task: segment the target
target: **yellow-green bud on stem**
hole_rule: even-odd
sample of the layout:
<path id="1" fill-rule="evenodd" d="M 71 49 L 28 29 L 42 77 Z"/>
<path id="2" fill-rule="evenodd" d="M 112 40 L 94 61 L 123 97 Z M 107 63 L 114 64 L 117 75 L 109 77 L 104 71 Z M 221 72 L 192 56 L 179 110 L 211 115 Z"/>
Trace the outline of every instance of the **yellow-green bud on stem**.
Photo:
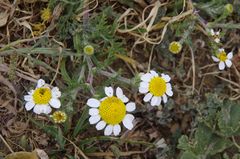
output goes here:
<path id="1" fill-rule="evenodd" d="M 94 53 L 94 47 L 91 45 L 86 45 L 84 48 L 84 53 L 88 55 L 93 55 Z"/>
<path id="2" fill-rule="evenodd" d="M 174 54 L 177 54 L 181 51 L 182 47 L 181 43 L 176 41 L 174 41 L 170 43 L 169 46 L 169 51 Z"/>
<path id="3" fill-rule="evenodd" d="M 225 10 L 226 10 L 228 14 L 232 14 L 233 12 L 233 5 L 229 3 L 225 5 Z"/>

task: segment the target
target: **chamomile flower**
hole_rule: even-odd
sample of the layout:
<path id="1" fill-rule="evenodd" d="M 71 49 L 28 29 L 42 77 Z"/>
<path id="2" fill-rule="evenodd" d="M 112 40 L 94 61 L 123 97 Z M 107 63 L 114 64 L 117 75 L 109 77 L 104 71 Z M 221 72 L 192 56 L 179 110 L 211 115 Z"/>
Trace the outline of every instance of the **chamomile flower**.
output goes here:
<path id="1" fill-rule="evenodd" d="M 172 87 L 170 83 L 169 83 L 171 79 L 170 76 L 162 73 L 160 77 L 156 72 L 152 70 L 148 73 L 142 75 L 141 78 L 142 82 L 140 84 L 139 88 L 139 92 L 143 94 L 146 94 L 144 98 L 143 97 L 144 102 L 151 102 L 149 103 L 153 106 L 159 106 L 163 100 L 163 103 L 166 103 L 168 98 L 167 96 L 172 96 L 173 94 Z"/>
<path id="2" fill-rule="evenodd" d="M 215 62 L 219 62 L 219 66 L 218 64 L 219 70 L 223 70 L 225 69 L 225 65 L 229 68 L 230 68 L 232 64 L 231 60 L 233 56 L 233 53 L 231 52 L 230 51 L 227 55 L 224 49 L 219 49 L 217 54 L 215 55 L 217 56 L 212 56 L 213 61 Z"/>
<path id="3" fill-rule="evenodd" d="M 27 111 L 29 111 L 33 108 L 33 112 L 37 114 L 49 114 L 52 110 L 51 106 L 52 107 L 58 109 L 56 108 L 60 108 L 61 104 L 59 99 L 58 99 L 61 95 L 61 93 L 58 88 L 59 87 L 54 87 L 51 89 L 48 87 L 43 79 L 39 79 L 36 86 L 35 90 L 30 90 L 27 95 L 24 96 L 24 100 L 26 101 L 25 107 Z"/>
<path id="4" fill-rule="evenodd" d="M 135 110 L 136 106 L 134 102 L 129 102 L 129 100 L 123 93 L 122 89 L 118 87 L 116 90 L 116 96 L 114 96 L 114 91 L 112 87 L 105 87 L 105 93 L 107 96 L 100 100 L 93 98 L 88 99 L 87 104 L 87 105 L 92 108 L 89 109 L 89 115 L 91 116 L 89 119 L 90 124 L 96 124 L 96 129 L 99 130 L 103 130 L 105 127 L 104 134 L 107 136 L 112 134 L 115 136 L 119 135 L 121 131 L 121 128 L 120 123 L 122 122 L 125 127 L 130 130 L 133 128 L 133 124 L 134 116 L 126 112 L 131 112 Z"/>
<path id="5" fill-rule="evenodd" d="M 61 111 L 55 111 L 50 117 L 52 118 L 55 123 L 64 123 L 65 122 L 67 118 L 67 114 L 65 112 Z"/>
<path id="6" fill-rule="evenodd" d="M 210 31 L 210 33 L 215 42 L 218 43 L 220 42 L 220 31 L 215 32 L 212 28 Z"/>
<path id="7" fill-rule="evenodd" d="M 178 41 L 174 41 L 170 43 L 169 46 L 169 51 L 174 54 L 177 54 L 181 51 L 182 47 L 181 43 L 177 42 Z"/>

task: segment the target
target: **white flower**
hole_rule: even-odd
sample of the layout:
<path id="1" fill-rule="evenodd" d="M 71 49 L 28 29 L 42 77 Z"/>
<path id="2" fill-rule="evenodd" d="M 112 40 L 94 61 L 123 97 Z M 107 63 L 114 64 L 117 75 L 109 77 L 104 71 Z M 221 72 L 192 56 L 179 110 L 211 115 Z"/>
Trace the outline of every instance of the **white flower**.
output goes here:
<path id="1" fill-rule="evenodd" d="M 210 31 L 210 33 L 216 43 L 219 43 L 220 41 L 220 31 L 215 32 L 212 28 Z"/>
<path id="2" fill-rule="evenodd" d="M 105 93 L 107 96 L 100 100 L 93 98 L 88 99 L 87 104 L 90 107 L 89 112 L 90 117 L 89 120 L 90 124 L 96 124 L 96 129 L 99 130 L 103 130 L 105 127 L 104 134 L 107 136 L 112 134 L 116 136 L 120 134 L 121 130 L 120 123 L 122 122 L 125 127 L 130 130 L 133 128 L 133 124 L 134 116 L 126 112 L 131 112 L 135 110 L 136 106 L 134 102 L 129 102 L 129 100 L 123 93 L 122 89 L 118 87 L 116 90 L 116 96 L 114 96 L 114 91 L 112 87 L 105 87 Z"/>
<path id="3" fill-rule="evenodd" d="M 219 49 L 218 54 L 217 52 L 216 56 L 212 56 L 213 61 L 215 62 L 219 62 L 219 65 L 218 66 L 220 70 L 224 70 L 225 68 L 225 63 L 227 67 L 230 68 L 232 64 L 231 60 L 233 56 L 233 53 L 231 52 L 230 51 L 227 55 L 224 49 Z"/>
<path id="4" fill-rule="evenodd" d="M 144 98 L 143 97 L 144 102 L 149 102 L 150 100 L 150 104 L 153 106 L 159 106 L 163 100 L 164 103 L 168 102 L 167 101 L 167 96 L 172 96 L 173 94 L 172 87 L 170 83 L 169 83 L 171 79 L 170 76 L 162 73 L 160 77 L 156 72 L 152 70 L 150 73 L 147 73 L 141 76 L 142 83 L 141 81 L 139 88 L 139 92 L 143 94 L 146 94 Z"/>
<path id="5" fill-rule="evenodd" d="M 59 99 L 58 99 L 61 95 L 61 93 L 57 87 L 53 87 L 51 90 L 48 86 L 47 87 L 44 80 L 43 79 L 39 79 L 37 83 L 37 87 L 33 90 L 29 91 L 27 96 L 26 94 L 24 97 L 25 102 L 26 101 L 25 107 L 27 111 L 30 111 L 32 108 L 34 113 L 39 114 L 43 113 L 44 114 L 49 114 L 52 110 L 51 106 L 52 107 L 58 109 L 56 108 L 60 108 L 61 104 Z"/>

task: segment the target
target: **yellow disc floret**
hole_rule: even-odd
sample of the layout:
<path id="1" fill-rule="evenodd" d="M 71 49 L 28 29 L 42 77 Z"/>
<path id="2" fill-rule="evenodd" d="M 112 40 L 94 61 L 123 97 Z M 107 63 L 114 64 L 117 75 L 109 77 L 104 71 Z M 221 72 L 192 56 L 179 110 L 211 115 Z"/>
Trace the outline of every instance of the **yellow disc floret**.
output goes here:
<path id="1" fill-rule="evenodd" d="M 170 43 L 169 47 L 169 51 L 175 54 L 179 53 L 181 51 L 182 47 L 182 45 L 178 42 L 174 41 Z"/>
<path id="2" fill-rule="evenodd" d="M 226 52 L 225 51 L 221 51 L 217 56 L 219 59 L 219 60 L 224 62 L 227 58 Z"/>
<path id="3" fill-rule="evenodd" d="M 51 115 L 51 116 L 55 123 L 62 123 L 66 121 L 67 117 L 66 113 L 62 111 L 57 111 L 52 114 L 54 115 Z"/>
<path id="4" fill-rule="evenodd" d="M 124 103 L 119 99 L 118 98 L 113 96 L 114 97 L 108 97 L 104 100 L 101 103 L 99 107 L 99 115 L 101 116 L 102 120 L 109 124 L 113 125 L 118 124 L 122 121 L 126 114 L 126 107 Z"/>
<path id="5" fill-rule="evenodd" d="M 33 95 L 33 99 L 36 105 L 37 104 L 48 104 L 52 96 L 51 91 L 49 88 L 38 88 L 34 91 Z"/>
<path id="6" fill-rule="evenodd" d="M 160 77 L 156 77 L 152 78 L 149 84 L 149 92 L 155 96 L 163 96 L 161 95 L 165 94 L 167 88 L 166 83 L 164 79 Z"/>
<path id="7" fill-rule="evenodd" d="M 43 22 L 46 22 L 50 20 L 52 15 L 52 13 L 50 9 L 51 8 L 44 8 L 41 12 L 41 20 L 42 18 Z"/>

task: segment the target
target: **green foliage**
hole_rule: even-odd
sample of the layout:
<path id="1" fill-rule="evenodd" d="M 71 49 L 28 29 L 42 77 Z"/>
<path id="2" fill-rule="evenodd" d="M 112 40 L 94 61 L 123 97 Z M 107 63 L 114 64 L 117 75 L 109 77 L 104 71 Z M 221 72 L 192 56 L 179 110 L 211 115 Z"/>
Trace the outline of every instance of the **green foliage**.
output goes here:
<path id="1" fill-rule="evenodd" d="M 198 125 L 195 132 L 193 132 L 193 137 L 189 138 L 183 134 L 179 140 L 178 148 L 182 150 L 181 159 L 185 159 L 197 157 L 198 158 L 210 158 L 222 152 L 226 149 L 236 144 L 231 140 L 231 137 L 238 136 L 240 135 L 239 127 L 240 119 L 240 107 L 239 103 L 234 102 L 226 100 L 226 101 L 219 100 L 215 95 L 211 95 L 207 94 L 207 101 L 200 111 L 202 117 L 200 117 L 198 121 Z"/>
<path id="2" fill-rule="evenodd" d="M 194 153 L 190 151 L 187 151 L 183 153 L 181 157 L 181 159 L 198 159 L 198 158 Z"/>
<path id="3" fill-rule="evenodd" d="M 59 145 L 61 149 L 65 149 L 64 148 L 66 141 L 62 133 L 62 132 L 61 128 L 56 126 L 57 125 L 48 125 L 43 122 L 40 122 L 30 118 L 31 119 L 30 121 L 36 125 L 41 129 L 51 136 L 56 140 Z"/>
<path id="4" fill-rule="evenodd" d="M 221 111 L 218 116 L 218 125 L 221 133 L 225 136 L 229 137 L 235 135 L 239 135 L 240 133 L 240 113 L 240 105 L 236 103 L 234 103 L 227 101 L 229 102 L 225 102 L 223 107 L 222 107 Z"/>
<path id="5" fill-rule="evenodd" d="M 87 45 L 89 44 L 93 46 L 95 51 L 94 56 L 90 56 L 93 61 L 97 66 L 97 68 L 102 69 L 109 65 L 113 62 L 115 58 L 114 54 L 117 53 L 124 53 L 125 51 L 122 45 L 122 42 L 115 35 L 115 33 L 117 25 L 117 20 L 116 22 L 118 15 L 112 10 L 113 9 L 109 7 L 103 9 L 102 12 L 96 15 L 91 17 L 91 19 L 87 19 L 83 24 L 79 24 L 79 26 L 75 31 L 73 34 L 73 38 L 74 48 L 77 52 L 79 54 L 83 54 L 83 48 Z M 101 47 L 97 44 L 101 43 Z M 99 59 L 104 59 L 103 61 Z M 111 26 L 109 23 L 110 20 Z"/>
<path id="6" fill-rule="evenodd" d="M 73 137 L 76 137 L 79 133 L 80 132 L 84 131 L 84 127 L 85 128 L 87 127 L 85 126 L 87 122 L 86 121 L 88 117 L 88 108 L 86 107 L 81 115 L 81 117 L 79 118 L 77 123 L 74 129 L 73 133 Z"/>
<path id="7" fill-rule="evenodd" d="M 212 18 L 215 19 L 219 16 L 224 12 L 224 5 L 226 4 L 226 0 L 209 0 L 211 1 L 207 0 L 208 1 L 204 0 L 200 0 L 197 4 L 196 2 L 194 6 L 202 11 Z"/>

